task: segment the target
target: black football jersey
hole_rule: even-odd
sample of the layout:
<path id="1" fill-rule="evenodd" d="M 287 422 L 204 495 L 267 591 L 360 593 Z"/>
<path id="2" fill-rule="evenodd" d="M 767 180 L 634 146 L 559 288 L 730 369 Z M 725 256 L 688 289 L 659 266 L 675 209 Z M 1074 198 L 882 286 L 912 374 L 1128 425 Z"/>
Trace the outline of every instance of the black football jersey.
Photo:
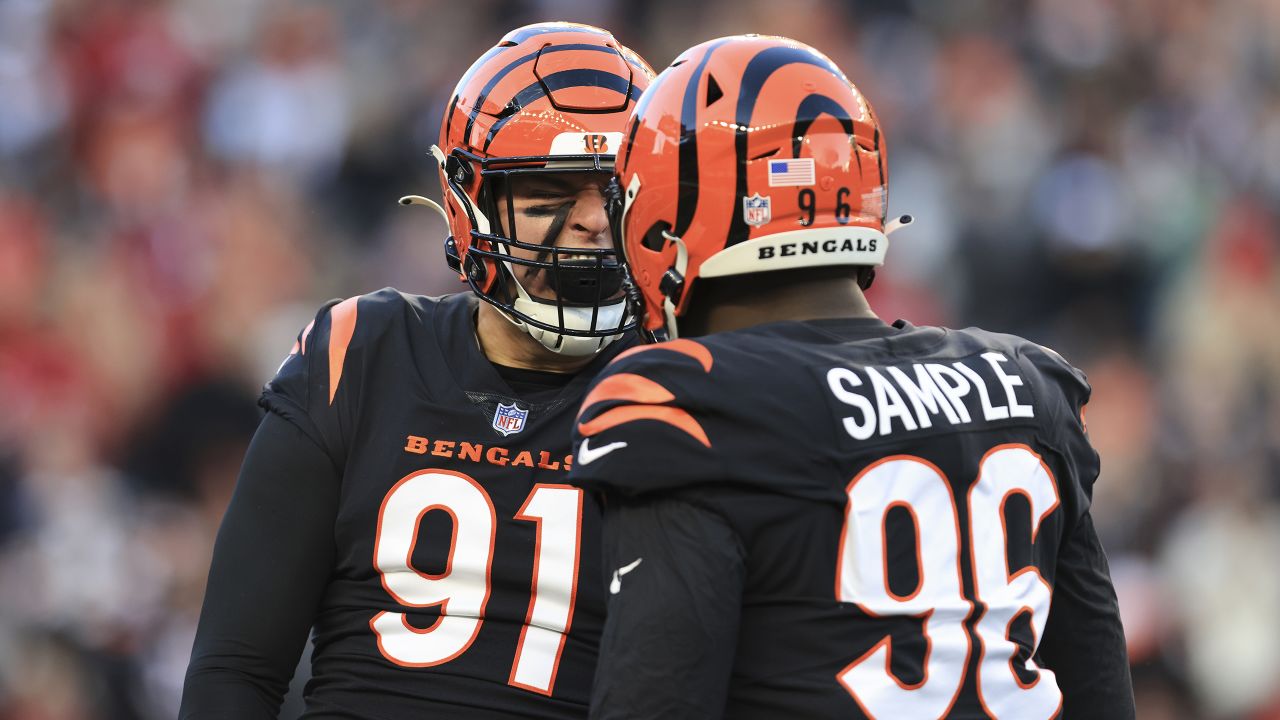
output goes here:
<path id="1" fill-rule="evenodd" d="M 304 430 L 341 471 L 341 489 L 333 535 L 337 558 L 314 621 L 313 675 L 306 689 L 307 716 L 580 718 L 586 711 L 603 613 L 597 553 L 583 550 L 599 546 L 598 513 L 580 490 L 568 485 L 570 425 L 591 374 L 617 352 L 611 348 L 561 388 L 518 398 L 479 349 L 473 318 L 477 300 L 469 293 L 434 299 L 385 290 L 327 306 L 306 329 L 264 393 L 264 405 Z"/>
<path id="2" fill-rule="evenodd" d="M 1082 411 L 1091 391 L 1082 374 L 1053 352 L 1020 338 L 972 329 L 958 331 L 865 319 L 779 323 L 631 349 L 596 378 L 575 428 L 574 483 L 601 494 L 605 502 L 609 611 L 592 717 L 701 717 L 710 712 L 690 700 L 703 687 L 714 693 L 715 677 L 679 691 L 686 697 L 653 700 L 653 711 L 629 710 L 663 694 L 653 686 L 628 694 L 691 653 L 700 658 L 672 675 L 714 664 L 717 643 L 727 658 L 724 718 L 1050 718 L 1064 713 L 1064 698 L 1090 682 L 1110 689 L 1095 698 L 1116 712 L 1094 717 L 1132 717 L 1131 694 L 1113 589 L 1087 513 L 1099 460 L 1087 439 Z M 737 637 L 726 642 L 707 629 L 729 618 Z"/>

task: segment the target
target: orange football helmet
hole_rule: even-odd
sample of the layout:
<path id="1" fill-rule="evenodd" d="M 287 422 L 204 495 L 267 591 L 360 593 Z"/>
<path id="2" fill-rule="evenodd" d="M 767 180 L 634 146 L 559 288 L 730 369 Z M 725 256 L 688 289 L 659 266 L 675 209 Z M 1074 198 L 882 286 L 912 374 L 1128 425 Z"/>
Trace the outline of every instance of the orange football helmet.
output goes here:
<path id="1" fill-rule="evenodd" d="M 711 40 L 687 50 L 656 78 L 637 104 L 618 155 L 614 204 L 615 240 L 622 248 L 642 307 L 644 330 L 676 338 L 675 318 L 685 312 L 696 279 L 823 265 L 880 266 L 886 253 L 886 162 L 883 136 L 871 105 L 830 59 L 808 46 L 787 38 L 747 35 Z"/>
<path id="2" fill-rule="evenodd" d="M 552 350 L 571 355 L 593 354 L 636 324 L 622 297 L 622 270 L 616 249 L 554 248 L 555 238 L 516 238 L 514 217 L 498 218 L 497 192 L 507 192 L 507 207 L 512 208 L 510 177 L 521 174 L 598 172 L 609 177 L 631 108 L 654 75 L 647 63 L 604 30 L 586 25 L 557 22 L 531 25 L 512 31 L 471 66 L 458 83 L 444 115 L 439 144 L 431 149 L 439 165 L 444 208 L 416 195 L 403 198 L 401 202 L 431 205 L 444 214 L 452 235 L 446 242 L 446 258 L 477 295 Z M 551 301 L 531 296 L 511 272 L 514 264 L 544 269 L 557 298 Z M 510 252 L 514 246 L 537 254 L 527 260 Z"/>

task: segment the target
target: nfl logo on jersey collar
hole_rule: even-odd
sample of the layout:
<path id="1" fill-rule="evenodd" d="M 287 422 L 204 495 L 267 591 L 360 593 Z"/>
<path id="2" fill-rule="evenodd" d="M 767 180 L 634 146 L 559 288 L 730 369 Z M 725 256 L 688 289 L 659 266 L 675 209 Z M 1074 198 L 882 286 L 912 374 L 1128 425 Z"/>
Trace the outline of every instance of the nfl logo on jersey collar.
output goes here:
<path id="1" fill-rule="evenodd" d="M 523 431 L 529 411 L 520 409 L 514 404 L 501 404 L 497 406 L 492 422 L 492 427 L 505 437 Z"/>
<path id="2" fill-rule="evenodd" d="M 769 223 L 771 219 L 771 198 L 767 196 L 762 197 L 758 192 L 749 197 L 743 197 L 743 219 L 747 225 L 757 227 Z"/>

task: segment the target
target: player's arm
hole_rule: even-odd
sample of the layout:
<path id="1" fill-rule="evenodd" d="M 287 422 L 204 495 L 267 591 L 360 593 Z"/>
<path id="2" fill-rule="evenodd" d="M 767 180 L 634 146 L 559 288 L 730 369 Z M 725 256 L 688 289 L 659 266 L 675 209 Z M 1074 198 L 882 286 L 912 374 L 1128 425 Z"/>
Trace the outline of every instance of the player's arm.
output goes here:
<path id="1" fill-rule="evenodd" d="M 1106 558 L 1090 518 L 1086 512 L 1060 550 L 1050 613 L 1039 652 L 1045 666 L 1054 671 L 1064 699 L 1063 717 L 1097 718 L 1103 720 L 1134 718 L 1136 713 L 1124 633 Z"/>
<path id="2" fill-rule="evenodd" d="M 667 720 L 722 717 L 735 653 L 744 575 L 744 553 L 734 532 L 721 515 L 679 499 L 627 499 L 611 496 L 606 503 L 604 528 L 605 572 L 610 591 L 590 714 L 592 720 L 661 718 Z"/>
<path id="3" fill-rule="evenodd" d="M 187 720 L 275 718 L 303 647 L 335 557 L 333 530 L 339 491 L 339 474 L 328 454 L 292 423 L 270 411 L 261 423 L 249 447 L 235 491 L 218 534 L 205 598 L 183 693 L 180 716 Z"/>
<path id="4" fill-rule="evenodd" d="M 1062 464 L 1059 477 L 1061 491 L 1075 497 L 1069 505 L 1079 508 L 1077 517 L 1069 523 L 1059 551 L 1051 607 L 1038 654 L 1044 665 L 1055 672 L 1064 700 L 1063 717 L 1072 718 L 1129 719 L 1136 715 L 1123 627 L 1106 557 L 1089 514 L 1093 487 L 1100 470 L 1099 458 L 1089 439 L 1083 411 L 1092 391 L 1083 373 L 1054 352 L 1037 346 L 1028 350 L 1029 358 L 1048 382 L 1040 392 L 1058 402 L 1047 443 L 1058 451 Z"/>

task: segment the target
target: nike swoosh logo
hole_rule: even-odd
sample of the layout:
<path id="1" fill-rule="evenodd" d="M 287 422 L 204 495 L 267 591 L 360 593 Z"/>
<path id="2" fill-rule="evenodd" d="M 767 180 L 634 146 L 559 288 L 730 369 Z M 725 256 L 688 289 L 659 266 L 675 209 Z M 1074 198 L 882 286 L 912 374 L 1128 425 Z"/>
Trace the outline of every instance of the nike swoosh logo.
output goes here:
<path id="1" fill-rule="evenodd" d="M 613 442 L 598 448 L 593 448 L 589 447 L 589 443 L 590 437 L 583 440 L 579 450 L 577 459 L 578 465 L 587 465 L 616 450 L 627 446 L 627 442 Z"/>
<path id="2" fill-rule="evenodd" d="M 610 584 L 610 594 L 618 594 L 621 589 L 621 576 L 626 574 L 632 571 L 642 562 L 642 558 L 637 558 L 635 561 L 614 571 Z"/>

